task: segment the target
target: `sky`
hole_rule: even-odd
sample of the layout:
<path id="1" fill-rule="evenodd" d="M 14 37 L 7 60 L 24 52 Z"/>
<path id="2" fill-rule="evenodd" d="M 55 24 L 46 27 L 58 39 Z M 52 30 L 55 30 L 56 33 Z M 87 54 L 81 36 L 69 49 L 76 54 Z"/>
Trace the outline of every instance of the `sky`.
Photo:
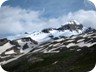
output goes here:
<path id="1" fill-rule="evenodd" d="M 15 34 L 27 32 L 32 32 L 39 31 L 45 28 L 54 27 L 59 27 L 66 22 L 72 19 L 75 19 L 81 23 L 86 27 L 91 27 L 96 28 L 96 10 L 95 5 L 91 2 L 90 2 L 87 0 L 9 0 L 3 3 L 1 8 L 0 9 L 0 37 L 4 37 Z"/>

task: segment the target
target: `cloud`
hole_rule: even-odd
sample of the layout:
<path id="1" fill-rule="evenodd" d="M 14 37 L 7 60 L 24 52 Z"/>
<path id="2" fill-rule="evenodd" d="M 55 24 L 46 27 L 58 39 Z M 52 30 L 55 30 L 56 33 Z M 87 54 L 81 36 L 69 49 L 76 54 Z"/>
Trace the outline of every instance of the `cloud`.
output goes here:
<path id="1" fill-rule="evenodd" d="M 85 27 L 91 27 L 96 28 L 96 11 L 91 10 L 87 11 L 83 10 L 80 10 L 72 14 L 73 18 L 77 20 L 82 23 Z"/>
<path id="2" fill-rule="evenodd" d="M 4 34 L 7 33 L 13 33 L 13 34 L 22 32 L 27 31 L 37 30 L 43 27 L 41 26 L 44 25 L 44 21 L 43 23 L 42 19 L 39 18 L 41 14 L 39 11 L 36 11 L 26 10 L 18 8 L 6 7 L 2 7 L 0 10 L 0 33 Z"/>
<path id="3" fill-rule="evenodd" d="M 73 13 L 71 12 L 66 15 L 59 16 L 58 18 L 48 18 L 50 19 L 42 17 L 43 13 L 43 11 L 39 11 L 27 10 L 19 8 L 7 7 L 3 7 L 1 8 L 0 9 L 0 34 L 10 34 L 8 33 L 13 34 L 15 34 L 23 32 L 28 32 L 28 31 L 30 32 L 39 31 L 45 28 L 52 27 L 61 27 L 59 26 L 65 23 L 65 22 L 71 19 L 75 19 L 82 23 L 83 25 L 87 27 L 90 26 L 96 28 L 96 19 L 95 21 L 96 17 L 96 12 L 92 10 L 90 11 L 80 10 Z"/>

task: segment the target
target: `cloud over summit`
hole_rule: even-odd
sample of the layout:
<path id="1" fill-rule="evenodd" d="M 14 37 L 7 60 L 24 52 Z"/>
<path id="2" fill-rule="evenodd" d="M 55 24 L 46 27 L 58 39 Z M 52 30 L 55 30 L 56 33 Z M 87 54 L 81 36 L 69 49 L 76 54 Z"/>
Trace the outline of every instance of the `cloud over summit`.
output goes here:
<path id="1" fill-rule="evenodd" d="M 59 26 L 65 23 L 65 22 L 71 19 L 75 19 L 82 23 L 83 25 L 87 27 L 90 26 L 96 28 L 96 19 L 95 21 L 96 17 L 96 12 L 92 10 L 86 10 L 88 11 L 84 10 L 80 10 L 75 12 L 71 12 L 66 15 L 65 14 L 61 16 L 60 16 L 57 18 L 49 18 L 49 19 L 45 17 L 42 17 L 43 13 L 42 11 L 27 10 L 23 9 L 16 7 L 18 8 L 8 7 L 7 6 L 5 7 L 0 8 L 0 34 L 6 34 L 10 33 L 11 34 L 15 34 L 28 31 L 31 32 L 38 31 L 44 28 L 49 27 L 61 27 Z"/>

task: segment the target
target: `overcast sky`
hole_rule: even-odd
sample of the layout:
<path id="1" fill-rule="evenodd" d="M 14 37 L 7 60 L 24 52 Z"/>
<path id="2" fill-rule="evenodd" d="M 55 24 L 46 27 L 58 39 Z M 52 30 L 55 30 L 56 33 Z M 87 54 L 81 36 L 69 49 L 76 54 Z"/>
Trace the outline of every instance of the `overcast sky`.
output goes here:
<path id="1" fill-rule="evenodd" d="M 16 34 L 24 32 L 30 32 L 39 31 L 44 28 L 53 27 L 59 27 L 67 21 L 72 20 L 70 19 L 75 19 L 81 23 L 85 26 L 87 27 L 92 26 L 90 27 L 96 28 L 96 13 L 95 9 L 96 11 L 94 4 L 91 4 L 93 3 L 86 1 L 88 0 L 10 0 L 6 2 L 5 2 L 0 9 L 0 37 L 4 37 L 6 35 L 12 34 Z"/>

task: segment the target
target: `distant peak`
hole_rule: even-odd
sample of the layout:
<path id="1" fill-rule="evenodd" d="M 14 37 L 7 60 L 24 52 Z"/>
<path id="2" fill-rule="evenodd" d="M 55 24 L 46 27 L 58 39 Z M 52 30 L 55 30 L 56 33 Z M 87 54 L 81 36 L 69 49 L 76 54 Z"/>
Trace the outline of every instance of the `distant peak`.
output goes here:
<path id="1" fill-rule="evenodd" d="M 71 20 L 65 23 L 68 24 L 73 24 L 80 25 L 80 23 L 76 20 Z"/>

